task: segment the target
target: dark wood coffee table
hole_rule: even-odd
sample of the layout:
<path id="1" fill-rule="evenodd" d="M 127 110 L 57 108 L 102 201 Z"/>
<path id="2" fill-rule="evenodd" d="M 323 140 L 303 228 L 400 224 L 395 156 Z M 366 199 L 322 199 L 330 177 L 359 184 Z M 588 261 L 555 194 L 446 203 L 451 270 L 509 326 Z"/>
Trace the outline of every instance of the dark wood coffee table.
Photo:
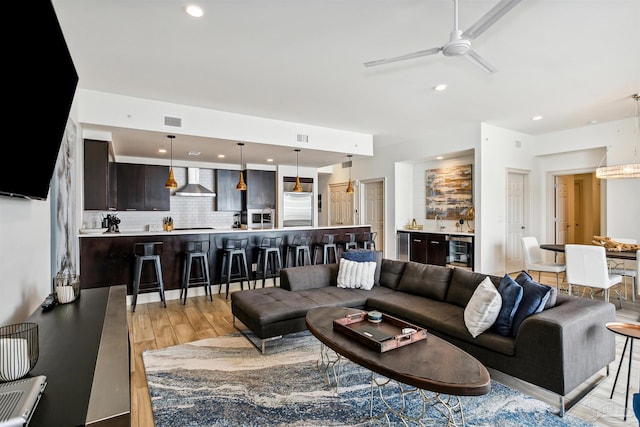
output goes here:
<path id="1" fill-rule="evenodd" d="M 361 310 L 346 308 L 324 307 L 309 310 L 306 317 L 306 325 L 311 332 L 322 344 L 320 364 L 330 365 L 336 361 L 327 360 L 325 346 L 334 351 L 337 355 L 345 358 L 372 371 L 372 385 L 378 386 L 383 403 L 388 410 L 380 416 L 388 418 L 388 412 L 393 413 L 405 421 L 404 414 L 389 406 L 384 400 L 381 389 L 389 381 L 380 381 L 375 379 L 374 373 L 401 384 L 412 386 L 421 396 L 424 403 L 434 406 L 444 406 L 444 410 L 439 410 L 448 420 L 447 425 L 464 425 L 464 418 L 459 396 L 472 396 L 486 394 L 491 390 L 489 372 L 476 358 L 435 335 L 429 334 L 427 339 L 385 352 L 381 352 L 362 343 L 335 329 L 332 321 Z M 427 396 L 425 392 L 432 392 L 436 397 Z M 373 392 L 371 398 L 371 409 L 373 406 Z"/>

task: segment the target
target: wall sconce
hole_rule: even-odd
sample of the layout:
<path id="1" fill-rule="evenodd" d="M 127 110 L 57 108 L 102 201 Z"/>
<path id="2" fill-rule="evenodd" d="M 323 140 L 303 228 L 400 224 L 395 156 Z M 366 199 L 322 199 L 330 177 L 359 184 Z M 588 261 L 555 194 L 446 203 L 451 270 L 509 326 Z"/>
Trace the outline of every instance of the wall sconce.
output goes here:
<path id="1" fill-rule="evenodd" d="M 298 160 L 299 152 L 302 150 L 298 149 L 295 149 L 296 153 L 296 179 L 295 184 L 293 190 L 293 192 L 302 192 L 303 190 L 300 182 L 298 168 Z"/>
<path id="2" fill-rule="evenodd" d="M 175 135 L 167 135 L 167 138 L 169 138 L 171 142 L 170 143 L 170 168 L 168 178 L 166 182 L 165 183 L 165 187 L 168 189 L 174 189 L 178 187 L 177 181 L 175 180 L 173 171 L 172 166 L 172 148 L 173 140 L 175 137 Z"/>
<path id="3" fill-rule="evenodd" d="M 240 170 L 239 181 L 236 186 L 236 189 L 242 191 L 246 191 L 247 187 L 246 183 L 244 182 L 243 171 L 243 149 L 244 143 L 239 143 L 236 145 L 240 146 L 241 154 Z"/>
<path id="4" fill-rule="evenodd" d="M 352 159 L 351 161 L 352 156 L 350 153 L 348 156 L 350 160 L 349 169 L 349 181 L 348 185 L 346 189 L 346 193 L 354 193 L 354 189 L 353 184 L 351 177 L 352 163 Z"/>

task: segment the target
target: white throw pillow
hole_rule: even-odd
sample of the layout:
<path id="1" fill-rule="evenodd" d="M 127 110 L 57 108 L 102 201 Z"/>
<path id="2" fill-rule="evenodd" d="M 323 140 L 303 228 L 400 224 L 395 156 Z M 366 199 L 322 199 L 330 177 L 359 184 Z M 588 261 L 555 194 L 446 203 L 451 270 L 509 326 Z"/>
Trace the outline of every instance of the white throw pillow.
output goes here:
<path id="1" fill-rule="evenodd" d="M 376 262 L 357 262 L 341 258 L 339 268 L 337 280 L 337 286 L 341 288 L 359 288 L 369 290 L 373 287 L 376 266 Z"/>
<path id="2" fill-rule="evenodd" d="M 471 298 L 464 311 L 464 318 L 465 324 L 469 332 L 474 338 L 491 327 L 496 321 L 502 305 L 502 299 L 497 289 L 487 276 L 478 286 L 475 290 Z"/>

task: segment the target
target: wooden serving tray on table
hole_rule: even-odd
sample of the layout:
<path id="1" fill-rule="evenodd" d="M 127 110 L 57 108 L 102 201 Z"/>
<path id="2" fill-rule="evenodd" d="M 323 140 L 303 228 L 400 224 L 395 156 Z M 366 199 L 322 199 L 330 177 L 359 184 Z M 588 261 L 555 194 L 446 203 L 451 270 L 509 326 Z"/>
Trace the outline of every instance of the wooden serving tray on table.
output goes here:
<path id="1" fill-rule="evenodd" d="M 427 333 L 426 329 L 420 327 L 392 316 L 382 313 L 382 319 L 379 323 L 375 323 L 368 320 L 366 312 L 357 313 L 333 320 L 333 328 L 357 340 L 362 343 L 379 351 L 384 352 L 410 344 L 427 338 Z M 407 329 L 413 329 L 410 331 L 403 331 Z"/>

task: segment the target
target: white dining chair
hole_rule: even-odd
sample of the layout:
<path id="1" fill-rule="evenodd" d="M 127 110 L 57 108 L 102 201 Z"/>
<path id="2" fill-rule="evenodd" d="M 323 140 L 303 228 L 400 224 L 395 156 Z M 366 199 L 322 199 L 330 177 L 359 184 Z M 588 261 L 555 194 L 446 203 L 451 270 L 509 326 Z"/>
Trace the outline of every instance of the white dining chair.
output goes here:
<path id="1" fill-rule="evenodd" d="M 566 268 L 566 265 L 562 263 L 546 262 L 543 261 L 542 250 L 540 247 L 536 237 L 532 236 L 526 236 L 521 239 L 526 272 L 537 271 L 538 273 L 538 282 L 540 282 L 541 271 L 542 272 L 556 273 L 556 284 L 557 290 L 559 290 L 560 284 L 560 273 L 565 272 Z"/>
<path id="2" fill-rule="evenodd" d="M 622 276 L 618 274 L 610 274 L 608 268 L 605 247 L 593 245 L 566 244 L 565 249 L 566 277 L 569 288 L 569 293 L 571 296 L 572 286 L 577 285 L 592 288 L 591 297 L 593 298 L 594 293 L 593 289 L 602 289 L 604 294 L 604 300 L 609 303 L 609 289 L 617 284 L 620 287 L 622 283 Z M 622 308 L 622 293 L 619 292 L 620 307 Z"/>
<path id="3" fill-rule="evenodd" d="M 609 258 L 609 269 L 610 273 L 623 275 L 625 291 L 625 299 L 627 299 L 627 292 L 626 281 L 627 277 L 631 277 L 631 285 L 632 301 L 636 302 L 636 287 L 638 274 L 638 270 L 635 265 L 630 265 L 630 261 L 614 259 Z M 637 240 L 628 238 L 612 238 L 613 240 L 620 243 L 629 244 L 637 244 Z M 636 260 L 639 258 L 636 254 Z"/>

